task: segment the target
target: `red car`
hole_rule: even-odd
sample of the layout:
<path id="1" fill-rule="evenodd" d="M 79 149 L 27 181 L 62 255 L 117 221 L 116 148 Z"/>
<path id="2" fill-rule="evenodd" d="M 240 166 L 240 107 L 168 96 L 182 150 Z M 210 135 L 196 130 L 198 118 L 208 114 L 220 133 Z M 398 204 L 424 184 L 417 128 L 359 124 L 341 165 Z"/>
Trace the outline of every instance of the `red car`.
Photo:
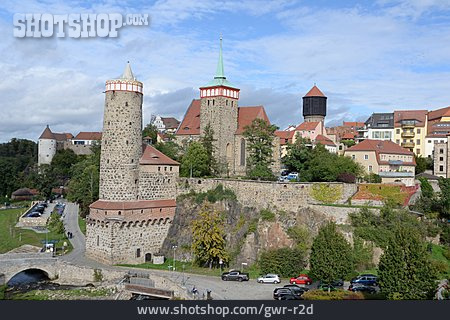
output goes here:
<path id="1" fill-rule="evenodd" d="M 308 275 L 304 274 L 300 274 L 298 277 L 294 277 L 290 279 L 290 283 L 293 284 L 306 285 L 310 285 L 312 284 L 312 280 Z"/>

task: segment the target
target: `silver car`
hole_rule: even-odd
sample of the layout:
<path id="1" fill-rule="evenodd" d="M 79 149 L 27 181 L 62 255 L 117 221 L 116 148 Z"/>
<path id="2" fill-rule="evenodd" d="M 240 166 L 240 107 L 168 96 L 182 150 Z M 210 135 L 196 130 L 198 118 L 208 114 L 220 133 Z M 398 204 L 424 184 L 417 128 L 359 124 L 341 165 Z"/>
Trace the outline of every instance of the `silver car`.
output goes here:
<path id="1" fill-rule="evenodd" d="M 257 282 L 260 283 L 272 283 L 277 284 L 281 282 L 279 276 L 276 274 L 268 274 L 261 276 L 257 278 Z"/>

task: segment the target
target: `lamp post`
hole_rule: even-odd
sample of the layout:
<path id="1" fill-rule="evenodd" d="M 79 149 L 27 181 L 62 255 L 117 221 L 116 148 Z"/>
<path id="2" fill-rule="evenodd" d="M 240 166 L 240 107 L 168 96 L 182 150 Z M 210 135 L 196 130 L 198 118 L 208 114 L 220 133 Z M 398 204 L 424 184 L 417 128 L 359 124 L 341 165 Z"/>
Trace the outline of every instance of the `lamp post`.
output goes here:
<path id="1" fill-rule="evenodd" d="M 173 256 L 174 254 L 173 259 L 173 271 L 175 271 L 176 262 L 175 260 L 176 256 L 175 253 L 176 255 L 176 250 L 177 246 L 175 245 L 172 246 L 173 252 Z"/>

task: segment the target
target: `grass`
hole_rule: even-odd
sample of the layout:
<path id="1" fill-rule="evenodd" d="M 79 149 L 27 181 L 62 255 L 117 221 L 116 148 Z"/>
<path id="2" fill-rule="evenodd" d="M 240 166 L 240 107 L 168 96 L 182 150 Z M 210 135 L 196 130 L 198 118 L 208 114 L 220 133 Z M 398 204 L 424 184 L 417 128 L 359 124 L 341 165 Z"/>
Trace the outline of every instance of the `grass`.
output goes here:
<path id="1" fill-rule="evenodd" d="M 191 262 L 183 262 L 176 260 L 176 271 L 181 272 L 183 271 L 183 264 L 184 266 L 184 272 L 187 273 L 198 274 L 202 275 L 215 276 L 219 277 L 222 273 L 231 269 L 240 269 L 238 268 L 223 268 L 222 271 L 218 268 L 212 268 L 212 269 L 200 267 L 196 265 Z M 145 263 L 136 265 L 124 264 L 119 264 L 119 266 L 148 269 L 171 270 L 171 266 L 173 266 L 173 259 L 167 258 L 164 264 L 159 264 Z M 244 268 L 243 272 L 248 272 L 250 276 L 250 279 L 255 279 L 261 274 L 259 269 L 256 265 L 252 265 L 252 266 Z"/>
<path id="2" fill-rule="evenodd" d="M 86 233 L 86 220 L 80 216 L 78 216 L 78 221 L 79 227 L 81 231 L 85 236 Z"/>
<path id="3" fill-rule="evenodd" d="M 69 251 L 73 248 L 64 234 L 57 234 L 50 231 L 47 235 L 44 233 L 37 233 L 32 230 L 17 228 L 15 226 L 21 214 L 25 213 L 26 208 L 16 209 L 0 210 L 0 253 L 4 253 L 26 244 L 42 247 L 42 240 L 51 239 L 61 240 L 56 245 L 57 247 L 61 247 L 65 239 L 69 247 Z"/>
<path id="4" fill-rule="evenodd" d="M 447 247 L 438 245 L 432 244 L 432 248 L 431 255 L 432 261 L 433 261 L 441 266 L 442 270 L 439 270 L 442 277 L 450 278 L 450 260 L 447 259 L 443 254 Z M 446 265 L 446 272 L 444 271 L 445 267 Z"/>

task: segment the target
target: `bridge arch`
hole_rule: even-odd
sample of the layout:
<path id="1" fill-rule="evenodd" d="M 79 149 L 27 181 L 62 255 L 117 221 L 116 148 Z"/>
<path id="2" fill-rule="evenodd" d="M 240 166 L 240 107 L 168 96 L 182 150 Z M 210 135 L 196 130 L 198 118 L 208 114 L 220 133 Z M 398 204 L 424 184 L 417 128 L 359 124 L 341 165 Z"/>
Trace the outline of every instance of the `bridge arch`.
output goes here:
<path id="1" fill-rule="evenodd" d="M 31 266 L 27 266 L 19 268 L 12 270 L 11 271 L 5 274 L 5 284 L 9 284 L 12 280 L 14 283 L 14 279 L 21 274 L 25 272 L 30 272 L 28 273 L 36 274 L 38 278 L 49 280 L 53 279 L 55 277 L 54 270 L 50 270 L 49 268 L 38 266 L 35 267 Z"/>

